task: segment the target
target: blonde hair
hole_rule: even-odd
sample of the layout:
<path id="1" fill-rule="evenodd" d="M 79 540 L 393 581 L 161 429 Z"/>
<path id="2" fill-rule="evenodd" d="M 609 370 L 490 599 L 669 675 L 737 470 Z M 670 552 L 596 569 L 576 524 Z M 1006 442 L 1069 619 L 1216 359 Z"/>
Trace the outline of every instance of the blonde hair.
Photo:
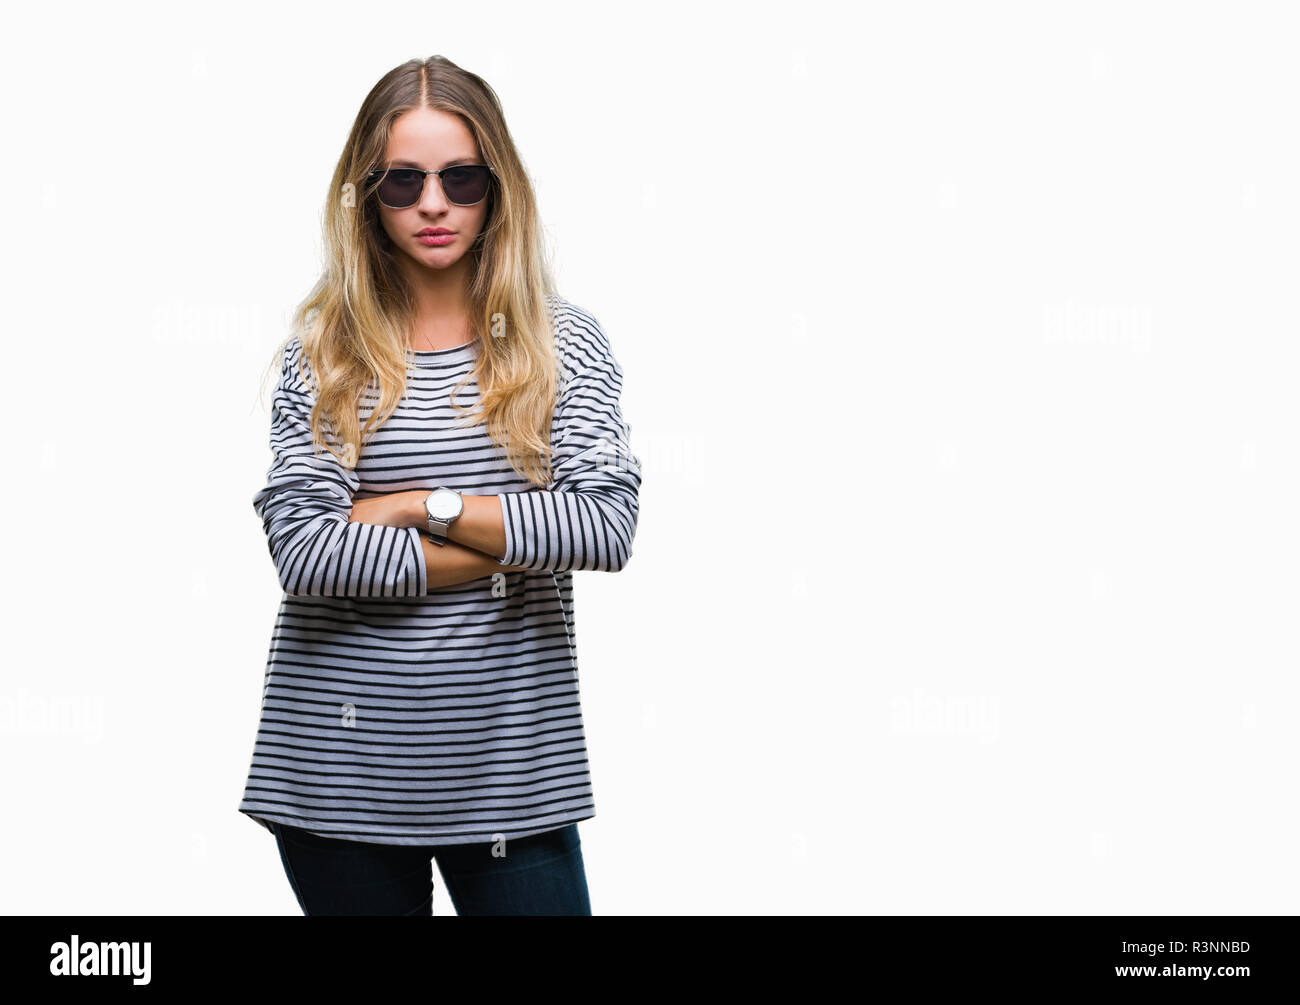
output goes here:
<path id="1" fill-rule="evenodd" d="M 555 402 L 558 362 L 553 341 L 555 283 L 542 239 L 535 194 L 507 127 L 499 101 L 486 81 L 441 56 L 405 62 L 383 75 L 363 101 L 334 172 L 324 211 L 324 270 L 310 294 L 293 312 L 293 331 L 276 352 L 277 361 L 293 338 L 301 336 L 303 355 L 318 385 L 311 420 L 313 439 L 353 468 L 364 438 L 388 419 L 406 391 L 408 334 L 416 303 L 366 185 L 367 173 L 382 166 L 393 121 L 412 108 L 427 107 L 459 115 L 478 144 L 482 160 L 494 169 L 483 229 L 466 253 L 474 260 L 468 295 L 470 329 L 479 346 L 477 366 L 451 390 L 451 406 L 463 415 L 471 411 L 455 402 L 457 391 L 474 375 L 481 395 L 473 425 L 483 422 L 490 438 L 503 447 L 511 466 L 529 481 L 543 487 L 551 481 L 549 431 Z M 366 390 L 377 383 L 380 397 L 363 430 L 358 409 Z M 342 452 L 326 441 L 321 423 L 328 422 Z"/>

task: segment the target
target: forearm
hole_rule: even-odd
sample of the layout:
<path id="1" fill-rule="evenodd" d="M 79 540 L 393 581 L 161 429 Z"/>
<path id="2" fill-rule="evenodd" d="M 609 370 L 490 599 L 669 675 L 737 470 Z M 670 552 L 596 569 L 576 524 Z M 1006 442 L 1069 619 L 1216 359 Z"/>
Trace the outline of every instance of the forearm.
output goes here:
<path id="1" fill-rule="evenodd" d="M 621 467 L 607 468 L 585 480 L 594 485 L 587 492 L 536 490 L 515 494 L 474 495 L 462 494 L 463 512 L 449 525 L 448 540 L 491 558 L 498 570 L 551 571 L 579 570 L 618 571 L 625 565 L 630 555 L 638 512 L 639 463 L 631 456 Z M 426 489 L 397 493 L 361 504 L 384 506 L 392 515 L 378 519 L 427 532 Z"/>
<path id="2" fill-rule="evenodd" d="M 506 544 L 499 561 L 531 570 L 564 571 L 619 571 L 628 562 L 637 519 L 638 501 L 635 486 L 601 485 L 587 490 L 539 490 L 499 496 L 503 510 Z"/>
<path id="3" fill-rule="evenodd" d="M 571 569 L 619 571 L 628 558 L 637 521 L 639 470 L 633 483 L 617 482 L 588 493 L 533 490 L 525 493 L 474 496 L 462 495 L 464 511 L 449 527 L 449 540 L 495 558 L 499 568 L 561 571 Z M 408 526 L 426 527 L 424 498 L 428 493 L 416 492 L 408 503 Z M 507 559 L 520 564 L 503 565 Z"/>
<path id="4" fill-rule="evenodd" d="M 498 560 L 486 554 L 450 541 L 442 545 L 434 544 L 426 535 L 421 534 L 420 539 L 427 571 L 428 590 L 458 585 L 487 577 L 498 572 L 526 571 L 519 567 L 502 565 Z"/>
<path id="5" fill-rule="evenodd" d="M 462 495 L 463 513 L 449 525 L 448 540 L 498 560 L 497 568 L 502 570 L 499 560 L 505 557 L 506 539 L 500 496 Z M 426 500 L 430 490 L 422 489 L 395 493 L 362 501 L 354 505 L 353 519 L 393 526 L 414 528 L 424 534 L 428 532 Z"/>
<path id="6" fill-rule="evenodd" d="M 277 497 L 278 489 L 273 485 L 258 495 L 257 500 L 266 505 L 261 509 L 269 550 L 285 593 L 294 596 L 373 597 L 415 596 L 420 593 L 423 562 L 417 542 L 420 536 L 408 530 L 340 521 L 323 508 L 326 504 L 305 495 Z"/>
<path id="7" fill-rule="evenodd" d="M 429 491 L 421 489 L 398 492 L 354 501 L 349 521 L 416 530 L 427 580 L 427 589 L 456 585 L 485 577 L 496 572 L 528 571 L 523 566 L 507 565 L 502 560 L 506 544 L 502 525 L 501 506 L 497 496 L 464 496 L 465 507 L 462 516 L 452 523 L 449 539 L 442 545 L 434 544 L 427 536 L 427 512 L 424 504 Z M 495 529 L 491 518 L 495 512 Z M 485 550 L 494 548 L 495 555 Z M 466 529 L 459 530 L 463 522 Z"/>
<path id="8" fill-rule="evenodd" d="M 501 501 L 498 495 L 462 495 L 464 511 L 450 526 L 449 537 L 458 543 L 499 560 L 505 557 L 506 539 Z M 498 564 L 497 568 L 506 568 Z"/>

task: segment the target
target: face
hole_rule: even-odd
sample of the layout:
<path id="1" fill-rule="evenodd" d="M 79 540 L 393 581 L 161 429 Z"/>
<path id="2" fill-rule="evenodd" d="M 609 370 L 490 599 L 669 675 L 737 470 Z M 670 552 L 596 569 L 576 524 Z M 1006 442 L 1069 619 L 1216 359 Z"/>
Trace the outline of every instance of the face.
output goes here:
<path id="1" fill-rule="evenodd" d="M 439 177 L 429 176 L 425 181 L 421 197 L 414 205 L 403 209 L 391 209 L 376 199 L 381 224 L 395 246 L 411 263 L 433 270 L 448 270 L 460 263 L 467 265 L 466 254 L 485 224 L 491 196 L 472 206 L 456 206 L 445 197 Z M 393 123 L 382 167 L 413 167 L 425 170 L 438 170 L 456 164 L 481 164 L 480 153 L 471 133 L 458 116 L 436 109 L 414 108 L 403 114 Z M 429 229 L 451 231 L 439 238 L 421 237 L 421 232 Z"/>

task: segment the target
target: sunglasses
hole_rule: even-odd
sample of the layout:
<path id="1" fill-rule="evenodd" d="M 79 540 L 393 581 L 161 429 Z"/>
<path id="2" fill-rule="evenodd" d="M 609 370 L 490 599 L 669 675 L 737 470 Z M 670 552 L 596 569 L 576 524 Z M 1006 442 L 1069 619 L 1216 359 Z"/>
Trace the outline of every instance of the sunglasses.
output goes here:
<path id="1" fill-rule="evenodd" d="M 403 209 L 414 205 L 421 198 L 425 182 L 429 175 L 436 175 L 449 202 L 458 206 L 472 206 L 482 201 L 488 193 L 493 170 L 487 165 L 456 165 L 437 171 L 427 171 L 411 168 L 378 169 L 367 174 L 367 182 L 372 183 L 378 180 L 377 194 L 382 204 L 392 209 Z"/>

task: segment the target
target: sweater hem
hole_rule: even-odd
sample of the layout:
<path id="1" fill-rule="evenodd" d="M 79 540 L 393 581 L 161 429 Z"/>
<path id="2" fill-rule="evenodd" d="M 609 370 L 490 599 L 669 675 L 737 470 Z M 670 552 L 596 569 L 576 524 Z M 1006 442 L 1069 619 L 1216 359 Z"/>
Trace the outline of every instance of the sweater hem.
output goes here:
<path id="1" fill-rule="evenodd" d="M 434 846 L 479 843 L 491 843 L 502 839 L 510 841 L 562 828 L 595 817 L 594 805 L 589 805 L 578 809 L 541 818 L 547 822 L 518 829 L 511 827 L 498 827 L 485 830 L 418 834 L 351 830 L 344 824 L 319 824 L 309 818 L 292 816 L 279 812 L 271 812 L 240 806 L 239 811 L 272 833 L 271 823 L 277 823 L 301 829 L 321 837 L 365 843 L 406 846 Z"/>

